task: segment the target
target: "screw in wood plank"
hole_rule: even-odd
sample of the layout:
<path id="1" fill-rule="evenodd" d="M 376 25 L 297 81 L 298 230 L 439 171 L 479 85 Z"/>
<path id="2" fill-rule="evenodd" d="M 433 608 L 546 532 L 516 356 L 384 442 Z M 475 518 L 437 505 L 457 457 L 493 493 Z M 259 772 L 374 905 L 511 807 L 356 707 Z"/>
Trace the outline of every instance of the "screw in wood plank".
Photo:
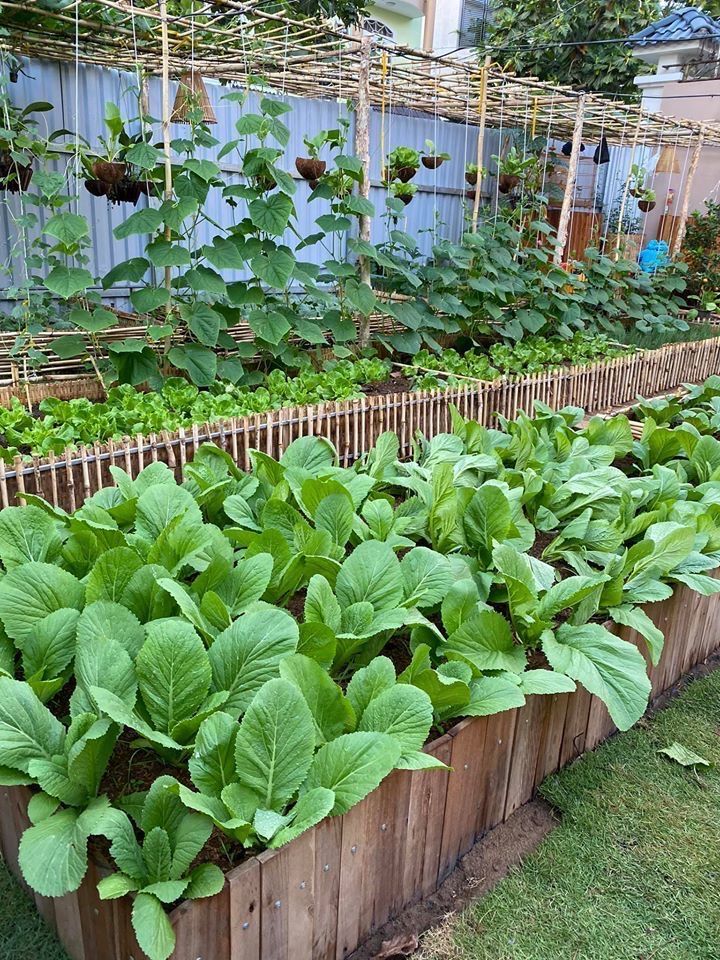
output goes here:
<path id="1" fill-rule="evenodd" d="M 387 830 L 387 825 L 388 824 L 384 823 L 380 826 L 381 832 L 386 832 Z"/>
<path id="2" fill-rule="evenodd" d="M 302 881 L 299 885 L 299 889 L 304 890 L 306 887 L 306 881 Z"/>
<path id="3" fill-rule="evenodd" d="M 351 848 L 351 851 L 350 851 L 352 855 L 355 855 L 357 851 L 357 845 L 353 845 Z"/>
<path id="4" fill-rule="evenodd" d="M 249 929 L 250 924 L 248 921 L 244 921 L 242 925 L 242 929 L 245 930 Z"/>
<path id="5" fill-rule="evenodd" d="M 274 905 L 275 909 L 279 909 L 281 906 L 281 900 L 276 900 L 274 903 Z"/>
<path id="6" fill-rule="evenodd" d="M 323 866 L 323 872 L 329 872 L 330 867 L 329 863 Z"/>
<path id="7" fill-rule="evenodd" d="M 469 764 L 467 763 L 464 764 L 464 769 L 467 770 L 469 769 Z"/>

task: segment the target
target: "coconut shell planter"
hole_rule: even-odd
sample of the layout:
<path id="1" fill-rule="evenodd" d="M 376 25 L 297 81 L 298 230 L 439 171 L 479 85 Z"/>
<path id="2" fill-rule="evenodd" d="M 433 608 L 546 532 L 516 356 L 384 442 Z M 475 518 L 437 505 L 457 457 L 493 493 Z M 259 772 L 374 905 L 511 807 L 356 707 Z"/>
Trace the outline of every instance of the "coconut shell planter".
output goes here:
<path id="1" fill-rule="evenodd" d="M 473 185 L 477 184 L 478 177 L 478 173 L 466 172 L 465 175 L 465 179 L 468 184 Z"/>
<path id="2" fill-rule="evenodd" d="M 445 158 L 440 156 L 423 156 L 421 159 L 422 164 L 428 169 L 435 169 L 441 166 Z"/>
<path id="3" fill-rule="evenodd" d="M 394 168 L 391 171 L 393 178 L 397 179 L 404 183 L 408 182 L 417 174 L 417 167 L 407 166 Z"/>
<path id="4" fill-rule="evenodd" d="M 637 201 L 638 207 L 641 211 L 647 213 L 654 209 L 656 205 L 656 200 L 644 200 L 642 199 Z"/>
<path id="5" fill-rule="evenodd" d="M 301 177 L 311 183 L 317 182 L 326 170 L 326 163 L 324 160 L 309 158 L 297 157 L 295 161 L 296 168 Z"/>
<path id="6" fill-rule="evenodd" d="M 0 189 L 13 193 L 27 190 L 33 175 L 33 169 L 31 165 L 22 165 L 17 163 L 9 154 L 5 153 L 0 156 Z"/>
<path id="7" fill-rule="evenodd" d="M 124 162 L 97 160 L 92 163 L 92 171 L 96 179 L 110 185 L 120 182 L 126 176 L 126 165 Z"/>
<path id="8" fill-rule="evenodd" d="M 498 188 L 501 193 L 508 193 L 518 185 L 520 181 L 520 177 L 516 175 L 506 174 L 500 174 L 498 178 Z"/>
<path id="9" fill-rule="evenodd" d="M 155 183 L 136 181 L 125 176 L 117 182 L 109 183 L 100 179 L 91 179 L 85 180 L 85 189 L 95 197 L 106 197 L 112 204 L 129 203 L 136 205 L 140 197 L 144 193 L 149 196 L 154 196 L 156 192 Z"/>

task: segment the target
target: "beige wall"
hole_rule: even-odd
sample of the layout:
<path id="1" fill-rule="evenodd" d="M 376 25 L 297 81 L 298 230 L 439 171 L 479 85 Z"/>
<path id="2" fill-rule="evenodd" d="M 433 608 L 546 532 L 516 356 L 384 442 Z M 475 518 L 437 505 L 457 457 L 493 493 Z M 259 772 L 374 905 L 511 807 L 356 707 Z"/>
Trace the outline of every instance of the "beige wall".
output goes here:
<path id="1" fill-rule="evenodd" d="M 670 116 L 697 121 L 720 121 L 720 80 L 714 80 L 666 83 L 663 88 L 663 96 L 658 112 Z M 646 216 L 645 239 L 652 239 L 658 235 L 660 218 L 664 211 L 669 188 L 673 189 L 675 197 L 668 213 L 679 215 L 689 159 L 687 150 L 678 149 L 676 155 L 680 171 L 673 174 L 656 174 L 654 188 L 657 195 L 657 207 Z M 705 146 L 702 153 L 690 196 L 689 212 L 704 210 L 704 199 L 709 196 L 716 200 L 720 200 L 720 147 Z M 667 143 L 674 143 L 669 129 Z"/>

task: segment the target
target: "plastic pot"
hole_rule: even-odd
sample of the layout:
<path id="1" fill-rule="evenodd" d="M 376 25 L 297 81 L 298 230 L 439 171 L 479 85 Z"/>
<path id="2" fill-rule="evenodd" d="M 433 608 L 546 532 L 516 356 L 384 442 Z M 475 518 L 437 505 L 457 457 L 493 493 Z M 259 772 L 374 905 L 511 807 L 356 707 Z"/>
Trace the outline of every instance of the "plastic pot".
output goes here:
<path id="1" fill-rule="evenodd" d="M 296 168 L 301 177 L 309 181 L 317 181 L 325 172 L 327 163 L 323 160 L 309 158 L 297 157 L 295 161 Z"/>
<path id="2" fill-rule="evenodd" d="M 438 156 L 423 156 L 421 159 L 422 164 L 429 169 L 435 169 L 442 165 L 445 158 Z"/>
<path id="3" fill-rule="evenodd" d="M 123 162 L 113 162 L 101 160 L 97 160 L 92 165 L 92 170 L 96 179 L 100 180 L 108 184 L 115 184 L 122 180 L 126 173 L 126 164 Z"/>

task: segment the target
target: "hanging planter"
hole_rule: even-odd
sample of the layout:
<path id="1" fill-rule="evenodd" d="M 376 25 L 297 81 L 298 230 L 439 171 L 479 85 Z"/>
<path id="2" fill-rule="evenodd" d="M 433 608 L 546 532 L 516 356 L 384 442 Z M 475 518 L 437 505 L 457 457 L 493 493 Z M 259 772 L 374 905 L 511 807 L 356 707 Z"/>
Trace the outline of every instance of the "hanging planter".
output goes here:
<path id="1" fill-rule="evenodd" d="M 5 152 L 0 154 L 0 189 L 13 193 L 27 190 L 33 175 L 33 170 L 32 165 L 23 165 L 16 162 L 9 153 Z"/>
<path id="2" fill-rule="evenodd" d="M 441 166 L 445 160 L 450 160 L 450 154 L 443 152 L 437 152 L 435 145 L 431 140 L 425 140 L 425 149 L 422 154 L 421 159 L 422 164 L 428 169 L 436 169 Z"/>
<path id="3" fill-rule="evenodd" d="M 109 187 L 106 196 L 113 203 L 131 203 L 135 206 L 143 191 L 143 183 L 125 178 Z"/>
<path id="4" fill-rule="evenodd" d="M 501 193 L 506 194 L 516 187 L 517 187 L 520 182 L 520 178 L 518 175 L 510 174 L 504 174 L 500 173 L 498 179 L 498 188 Z"/>
<path id="5" fill-rule="evenodd" d="M 108 192 L 110 185 L 103 181 L 98 179 L 86 179 L 84 182 L 86 190 L 93 196 L 98 197 L 106 196 Z"/>
<path id="6" fill-rule="evenodd" d="M 391 191 L 393 196 L 401 201 L 404 205 L 408 205 L 412 200 L 418 189 L 416 185 L 402 182 L 392 184 Z"/>
<path id="7" fill-rule="evenodd" d="M 92 164 L 92 171 L 95 178 L 109 185 L 115 184 L 122 180 L 126 173 L 127 168 L 125 163 L 120 161 L 96 160 Z"/>
<path id="8" fill-rule="evenodd" d="M 198 70 L 186 70 L 180 77 L 170 122 L 181 123 L 189 123 L 191 118 L 195 119 L 196 111 L 200 111 L 202 122 L 206 124 L 217 124 L 217 119 L 202 76 Z"/>
<path id="9" fill-rule="evenodd" d="M 470 200 L 474 201 L 476 196 L 476 190 L 472 189 L 466 189 L 464 193 L 465 193 L 465 197 Z"/>
<path id="10" fill-rule="evenodd" d="M 477 184 L 478 176 L 477 172 L 465 172 L 465 179 L 467 183 L 473 186 Z"/>
<path id="11" fill-rule="evenodd" d="M 641 211 L 645 213 L 649 212 L 655 208 L 656 204 L 656 200 L 646 199 L 638 199 L 638 207 Z"/>
<path id="12" fill-rule="evenodd" d="M 409 182 L 417 173 L 417 167 L 406 166 L 398 168 L 393 168 L 392 172 L 395 178 L 404 183 Z"/>
<path id="13" fill-rule="evenodd" d="M 326 161 L 316 158 L 295 157 L 295 165 L 298 172 L 303 179 L 312 182 L 317 182 L 325 172 L 327 166 Z"/>
<path id="14" fill-rule="evenodd" d="M 406 147 L 397 147 L 388 155 L 385 173 L 385 179 L 390 180 L 395 179 L 405 183 L 409 182 L 416 174 L 420 165 L 420 153 L 412 148 Z M 389 170 L 389 177 L 387 174 Z"/>

